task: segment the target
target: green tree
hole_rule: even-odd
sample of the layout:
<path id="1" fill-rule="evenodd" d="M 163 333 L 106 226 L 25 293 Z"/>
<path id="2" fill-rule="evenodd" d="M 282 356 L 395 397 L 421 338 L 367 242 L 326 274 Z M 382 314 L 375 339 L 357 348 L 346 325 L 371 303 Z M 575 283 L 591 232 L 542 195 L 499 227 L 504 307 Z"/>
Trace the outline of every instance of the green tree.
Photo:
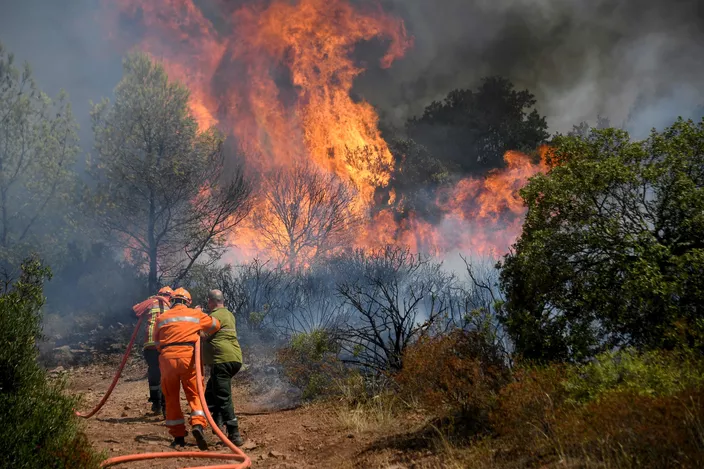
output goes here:
<path id="1" fill-rule="evenodd" d="M 632 142 L 626 132 L 614 129 L 592 130 L 588 137 L 560 136 L 555 138 L 553 151 L 548 155 L 549 173 L 535 176 L 520 192 L 528 207 L 527 218 L 514 252 L 506 256 L 501 267 L 501 283 L 507 299 L 503 309 L 503 320 L 519 352 L 526 357 L 540 360 L 581 359 L 609 346 L 672 347 L 685 340 L 691 343 L 700 336 L 704 301 L 704 124 L 680 120 L 659 134 L 654 130 L 646 141 Z"/>
<path id="2" fill-rule="evenodd" d="M 97 182 L 94 198 L 97 219 L 119 246 L 127 250 L 137 264 L 147 270 L 150 292 L 162 281 L 178 284 L 197 262 L 212 263 L 220 257 L 225 247 L 227 233 L 234 229 L 247 215 L 251 208 L 251 187 L 240 166 L 225 172 L 225 154 L 223 150 L 223 136 L 214 128 L 200 132 L 196 121 L 189 109 L 189 91 L 183 84 L 170 81 L 163 67 L 143 54 L 132 54 L 124 62 L 124 76 L 115 90 L 115 101 L 111 104 L 107 99 L 93 107 L 96 161 L 91 171 Z"/>
<path id="3" fill-rule="evenodd" d="M 14 65 L 14 57 L 0 45 L 0 260 L 0 267 L 8 277 L 12 278 L 11 269 L 19 265 L 23 256 L 30 251 L 37 251 L 49 261 L 55 261 L 68 234 L 77 186 L 77 181 L 73 166 L 79 151 L 76 124 L 65 94 L 61 93 L 56 100 L 52 100 L 37 88 L 28 63 L 20 69 Z"/>
<path id="4" fill-rule="evenodd" d="M 502 167 L 504 153 L 509 150 L 532 152 L 549 137 L 546 120 L 533 108 L 537 102 L 529 90 L 517 91 L 509 80 L 499 77 L 490 77 L 484 79 L 477 90 L 454 90 L 441 102 L 435 101 L 427 107 L 421 117 L 411 119 L 407 124 L 407 132 L 412 139 L 428 148 L 431 154 L 438 158 L 452 170 L 466 173 Z"/>
<path id="5" fill-rule="evenodd" d="M 98 468 L 101 457 L 93 451 L 74 414 L 78 399 L 64 393 L 65 381 L 48 382 L 46 373 L 38 364 L 35 344 L 40 335 L 42 318 L 40 312 L 43 303 L 42 286 L 44 279 L 50 276 L 50 272 L 36 260 L 27 260 L 22 267 L 22 272 L 16 283 L 0 285 L 0 333 L 4 339 L 0 352 L 0 437 L 4 446 L 0 462 L 0 467 L 21 468 L 49 467 L 54 468 Z"/>

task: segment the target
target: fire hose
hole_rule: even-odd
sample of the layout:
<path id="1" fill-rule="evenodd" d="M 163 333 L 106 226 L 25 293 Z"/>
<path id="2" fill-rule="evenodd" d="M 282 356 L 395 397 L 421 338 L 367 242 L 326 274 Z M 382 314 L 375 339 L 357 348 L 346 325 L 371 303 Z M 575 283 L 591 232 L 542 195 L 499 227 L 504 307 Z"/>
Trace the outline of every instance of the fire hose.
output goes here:
<path id="1" fill-rule="evenodd" d="M 130 340 L 125 353 L 110 386 L 100 402 L 95 407 L 92 411 L 87 414 L 82 414 L 79 412 L 75 412 L 77 416 L 84 418 L 89 418 L 96 414 L 103 406 L 113 391 L 120 377 L 124 367 L 128 359 L 144 318 L 144 316 L 140 316 Z"/>
<path id="2" fill-rule="evenodd" d="M 207 406 L 204 393 L 202 368 L 200 348 L 200 341 L 195 341 L 195 360 L 197 387 L 198 392 L 207 421 L 223 444 L 231 450 L 234 454 L 199 452 L 201 451 L 177 451 L 144 453 L 120 456 L 107 459 L 101 463 L 101 468 L 134 461 L 171 458 L 201 458 L 239 461 L 235 464 L 191 467 L 184 469 L 242 469 L 251 467 L 251 460 L 244 452 L 232 443 L 216 424 Z M 92 411 L 87 414 L 76 413 L 79 417 L 88 418 L 96 414 L 103 406 L 117 384 L 135 341 L 144 317 L 141 316 L 132 335 L 126 351 L 110 386 L 105 395 Z"/>

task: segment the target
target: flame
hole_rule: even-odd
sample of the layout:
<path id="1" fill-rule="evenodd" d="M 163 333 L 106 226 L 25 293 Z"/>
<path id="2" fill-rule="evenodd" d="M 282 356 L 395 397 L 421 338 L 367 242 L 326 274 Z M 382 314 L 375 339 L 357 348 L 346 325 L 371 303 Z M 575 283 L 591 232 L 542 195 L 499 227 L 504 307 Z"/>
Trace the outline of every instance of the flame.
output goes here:
<path id="1" fill-rule="evenodd" d="M 528 155 L 515 151 L 508 151 L 504 157 L 507 168 L 490 172 L 485 178 L 467 178 L 459 180 L 455 185 L 440 191 L 435 202 L 442 215 L 440 224 L 432 224 L 412 214 L 398 222 L 389 208 L 379 212 L 358 242 L 360 247 L 398 242 L 408 245 L 416 251 L 428 252 L 437 255 L 455 251 L 471 252 L 482 255 L 499 256 L 512 244 L 520 233 L 525 208 L 518 192 L 533 175 L 549 170 L 544 158 L 549 147 L 540 149 L 541 162 L 533 163 Z"/>
<path id="2" fill-rule="evenodd" d="M 441 214 L 441 224 L 431 224 L 412 212 L 400 219 L 390 206 L 404 199 L 391 190 L 389 205 L 372 215 L 375 191 L 388 185 L 395 161 L 378 128 L 378 114 L 368 102 L 351 98 L 354 80 L 365 70 L 352 56 L 359 42 L 378 41 L 386 48 L 379 61 L 380 67 L 389 67 L 413 45 L 402 21 L 373 6 L 347 0 L 263 0 L 230 4 L 221 1 L 197 8 L 193 0 L 105 0 L 105 8 L 117 31 L 108 34 L 152 55 L 163 64 L 171 78 L 184 82 L 191 91 L 190 107 L 202 130 L 215 125 L 234 139 L 248 166 L 261 174 L 305 159 L 351 183 L 357 192 L 352 211 L 368 220 L 353 245 L 364 249 L 390 243 L 404 243 L 415 249 L 438 253 L 467 248 L 481 253 L 505 251 L 519 231 L 524 209 L 516 191 L 532 174 L 547 170 L 544 161 L 534 165 L 527 156 L 513 151 L 506 154 L 507 169 L 489 174 L 485 179 L 467 178 L 440 192 L 436 203 Z M 232 241 L 236 255 L 250 257 L 267 250 L 251 223 L 240 228 Z M 124 34 L 125 23 L 132 23 L 128 35 Z M 218 10 L 211 16 L 205 7 Z"/>

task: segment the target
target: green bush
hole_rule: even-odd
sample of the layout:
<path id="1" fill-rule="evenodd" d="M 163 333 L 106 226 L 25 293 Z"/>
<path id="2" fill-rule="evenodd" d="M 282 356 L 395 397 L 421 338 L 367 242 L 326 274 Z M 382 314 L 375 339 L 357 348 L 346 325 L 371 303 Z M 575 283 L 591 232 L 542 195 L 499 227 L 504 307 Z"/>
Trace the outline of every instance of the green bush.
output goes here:
<path id="1" fill-rule="evenodd" d="M 601 354 L 591 363 L 574 368 L 565 384 L 566 390 L 574 402 L 585 402 L 596 399 L 611 391 L 626 391 L 642 395 L 659 396 L 668 396 L 690 388 L 701 386 L 704 381 L 702 362 L 690 354 L 659 351 L 640 353 L 632 349 L 626 349 L 618 352 Z"/>
<path id="2" fill-rule="evenodd" d="M 519 379 L 502 390 L 498 405 L 492 413 L 492 419 L 497 439 L 492 441 L 492 445 L 500 450 L 492 455 L 496 458 L 489 467 L 572 467 L 601 469 L 646 467 L 651 468 L 700 468 L 704 462 L 704 395 L 701 387 L 675 391 L 676 387 L 665 388 L 673 394 L 644 394 L 634 386 L 606 388 L 598 397 L 582 403 L 568 402 L 565 381 L 570 371 L 560 364 L 549 367 L 522 372 Z"/>
<path id="3" fill-rule="evenodd" d="M 41 333 L 42 282 L 51 275 L 37 260 L 29 260 L 23 264 L 21 277 L 13 284 L 5 287 L 0 296 L 0 332 L 5 343 L 0 349 L 0 438 L 4 448 L 0 457 L 0 467 L 25 468 L 97 468 L 102 458 L 92 449 L 80 428 L 74 410 L 78 403 L 77 398 L 64 394 L 65 382 L 60 380 L 49 383 L 45 372 L 37 363 L 37 351 L 35 344 Z"/>
<path id="4" fill-rule="evenodd" d="M 304 399 L 311 399 L 335 393 L 337 389 L 336 383 L 344 374 L 344 368 L 338 357 L 339 345 L 326 330 L 315 330 L 309 333 L 300 333 L 293 336 L 287 346 L 279 350 L 277 356 L 279 363 L 283 366 L 285 375 L 293 385 L 301 389 Z"/>
<path id="5" fill-rule="evenodd" d="M 704 465 L 704 363 L 697 353 L 653 351 L 641 353 L 631 350 L 600 354 L 593 363 L 582 365 L 554 364 L 542 367 L 516 370 L 512 382 L 501 390 L 490 420 L 502 451 L 500 456 L 521 465 L 498 464 L 498 467 L 577 467 L 592 468 L 647 467 L 659 468 L 676 467 L 696 468 Z"/>

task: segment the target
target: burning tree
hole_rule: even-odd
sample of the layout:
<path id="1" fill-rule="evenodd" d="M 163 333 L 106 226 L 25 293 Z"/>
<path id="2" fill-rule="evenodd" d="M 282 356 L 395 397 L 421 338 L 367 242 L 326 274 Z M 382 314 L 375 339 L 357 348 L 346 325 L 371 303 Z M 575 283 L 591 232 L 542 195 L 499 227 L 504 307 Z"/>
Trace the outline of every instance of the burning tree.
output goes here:
<path id="1" fill-rule="evenodd" d="M 290 168 L 280 168 L 271 173 L 264 183 L 264 203 L 255 210 L 254 224 L 264 239 L 268 248 L 287 261 L 289 267 L 292 271 L 302 262 L 311 260 L 324 254 L 339 246 L 346 244 L 357 220 L 353 210 L 354 192 L 333 173 L 325 173 L 307 164 L 297 164 Z"/>
<path id="2" fill-rule="evenodd" d="M 182 84 L 170 81 L 163 67 L 142 54 L 128 56 L 124 63 L 124 76 L 115 91 L 115 101 L 111 105 L 106 99 L 93 108 L 93 127 L 95 135 L 96 164 L 90 169 L 97 182 L 93 201 L 96 215 L 102 227 L 111 235 L 114 242 L 123 247 L 134 261 L 148 269 L 150 291 L 156 289 L 160 276 L 176 282 L 183 278 L 199 259 L 218 260 L 225 246 L 225 235 L 232 230 L 244 219 L 251 209 L 251 187 L 240 169 L 232 170 L 225 179 L 221 172 L 224 166 L 223 137 L 213 128 L 200 132 L 196 121 L 189 109 L 189 90 Z"/>
<path id="3" fill-rule="evenodd" d="M 407 123 L 408 133 L 415 141 L 426 146 L 432 154 L 439 158 L 451 169 L 465 174 L 504 166 L 504 153 L 510 150 L 532 152 L 549 138 L 546 119 L 535 110 L 536 98 L 527 90 L 517 91 L 509 80 L 501 77 L 486 77 L 477 90 L 454 90 L 441 102 L 432 102 L 425 110 L 421 117 L 412 119 Z"/>
<path id="4" fill-rule="evenodd" d="M 412 254 L 409 249 L 395 246 L 388 247 L 368 254 L 360 251 L 350 260 L 346 277 L 338 286 L 338 292 L 359 314 L 358 320 L 349 323 L 343 334 L 343 349 L 354 357 L 350 361 L 375 370 L 401 370 L 403 353 L 409 344 L 423 334 L 448 311 L 450 299 L 445 296 L 446 288 L 455 278 L 441 269 L 441 264 L 430 261 L 427 257 Z"/>

